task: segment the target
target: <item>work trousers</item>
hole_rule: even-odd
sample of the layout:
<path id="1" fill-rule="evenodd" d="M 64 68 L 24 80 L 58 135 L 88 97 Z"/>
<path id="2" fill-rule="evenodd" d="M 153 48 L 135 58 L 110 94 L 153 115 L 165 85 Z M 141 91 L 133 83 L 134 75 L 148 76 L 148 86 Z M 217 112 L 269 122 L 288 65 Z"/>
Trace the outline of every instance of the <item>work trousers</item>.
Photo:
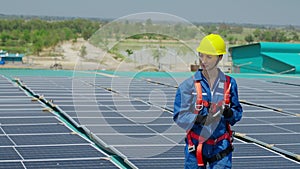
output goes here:
<path id="1" fill-rule="evenodd" d="M 232 167 L 232 152 L 220 160 L 212 163 L 202 167 L 198 166 L 195 150 L 194 152 L 189 152 L 188 149 L 188 145 L 186 145 L 185 148 L 185 161 L 184 168 L 187 169 L 231 169 Z M 212 147 L 214 146 L 204 144 L 203 147 L 203 156 L 208 156 L 207 153 L 215 148 Z"/>

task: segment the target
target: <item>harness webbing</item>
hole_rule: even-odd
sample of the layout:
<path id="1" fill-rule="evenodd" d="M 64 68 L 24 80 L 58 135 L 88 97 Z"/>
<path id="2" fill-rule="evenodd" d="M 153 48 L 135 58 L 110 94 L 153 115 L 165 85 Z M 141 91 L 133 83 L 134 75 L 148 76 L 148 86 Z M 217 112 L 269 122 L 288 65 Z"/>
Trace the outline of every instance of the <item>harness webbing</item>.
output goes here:
<path id="1" fill-rule="evenodd" d="M 226 80 L 226 82 L 224 84 L 224 99 L 225 105 L 229 105 L 230 103 L 230 86 L 231 88 L 230 77 L 226 75 L 225 74 Z"/>
<path id="2" fill-rule="evenodd" d="M 203 101 L 202 96 L 202 87 L 200 83 L 200 81 L 195 81 L 194 85 L 195 85 L 196 90 L 197 94 L 197 96 L 195 104 L 195 108 L 194 113 L 197 114 L 203 109 L 203 105 L 205 107 L 209 107 L 209 103 L 207 101 Z"/>
<path id="3" fill-rule="evenodd" d="M 191 130 L 187 131 L 188 151 L 192 152 L 196 150 L 196 156 L 198 164 L 198 166 L 204 166 L 205 164 L 202 153 L 203 143 L 214 145 L 223 140 L 226 139 L 230 142 L 230 148 L 227 148 L 226 151 L 222 152 L 222 154 L 216 154 L 213 159 L 206 159 L 204 160 L 210 162 L 212 161 L 219 160 L 226 156 L 226 154 L 232 152 L 227 150 L 233 150 L 232 141 L 232 131 L 228 122 L 226 126 L 227 133 L 224 134 L 218 138 L 214 140 L 215 139 L 208 139 L 199 135 L 192 131 Z M 211 105 L 214 110 L 218 106 L 224 106 L 222 105 L 229 106 L 230 104 L 230 88 L 231 86 L 230 81 L 230 77 L 226 75 L 226 80 L 224 84 L 224 100 L 218 103 L 213 105 L 206 101 L 202 99 L 202 87 L 200 81 L 198 81 L 194 80 L 194 83 L 197 94 L 195 105 L 195 109 L 194 113 L 197 114 L 203 109 L 203 106 L 209 108 Z M 198 144 L 196 149 L 192 141 L 192 138 L 198 140 Z M 220 157 L 218 156 L 223 157 L 219 159 L 215 157 L 215 156 Z"/>

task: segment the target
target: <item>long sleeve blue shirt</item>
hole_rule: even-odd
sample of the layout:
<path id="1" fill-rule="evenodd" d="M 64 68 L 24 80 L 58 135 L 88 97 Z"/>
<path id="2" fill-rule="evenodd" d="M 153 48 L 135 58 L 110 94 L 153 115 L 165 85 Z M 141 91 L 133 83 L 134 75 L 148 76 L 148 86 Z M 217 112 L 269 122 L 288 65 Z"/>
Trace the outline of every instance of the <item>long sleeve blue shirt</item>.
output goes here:
<path id="1" fill-rule="evenodd" d="M 202 71 L 200 68 L 194 75 L 194 76 L 187 79 L 179 85 L 176 94 L 174 104 L 174 110 L 173 119 L 179 126 L 187 131 L 191 130 L 199 134 L 200 134 L 205 127 L 205 133 L 209 132 L 210 138 L 215 139 L 223 135 L 226 131 L 226 124 L 227 122 L 233 125 L 241 119 L 243 110 L 240 104 L 238 96 L 238 91 L 237 84 L 234 78 L 230 77 L 230 107 L 233 112 L 233 116 L 227 119 L 222 116 L 220 120 L 217 124 L 206 126 L 194 123 L 198 114 L 194 113 L 195 109 L 195 105 L 197 93 L 195 88 L 194 81 L 200 81 L 202 88 L 202 98 L 210 103 L 216 103 L 220 101 L 224 100 L 224 85 L 226 78 L 223 72 L 219 70 L 219 74 L 211 90 L 208 83 L 208 82 L 202 73 Z M 204 116 L 209 114 L 209 108 L 205 107 L 197 113 L 199 113 Z"/>

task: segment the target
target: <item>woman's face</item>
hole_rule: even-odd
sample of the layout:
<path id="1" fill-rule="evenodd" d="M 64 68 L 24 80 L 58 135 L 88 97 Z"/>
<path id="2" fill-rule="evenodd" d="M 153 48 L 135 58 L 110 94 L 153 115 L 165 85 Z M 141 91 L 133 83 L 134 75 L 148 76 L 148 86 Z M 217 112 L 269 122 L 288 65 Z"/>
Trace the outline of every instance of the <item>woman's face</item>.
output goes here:
<path id="1" fill-rule="evenodd" d="M 221 57 L 219 56 L 210 55 L 204 54 L 200 54 L 199 52 L 199 58 L 201 66 L 203 69 L 209 71 L 214 69 L 217 68 L 217 65 Z"/>

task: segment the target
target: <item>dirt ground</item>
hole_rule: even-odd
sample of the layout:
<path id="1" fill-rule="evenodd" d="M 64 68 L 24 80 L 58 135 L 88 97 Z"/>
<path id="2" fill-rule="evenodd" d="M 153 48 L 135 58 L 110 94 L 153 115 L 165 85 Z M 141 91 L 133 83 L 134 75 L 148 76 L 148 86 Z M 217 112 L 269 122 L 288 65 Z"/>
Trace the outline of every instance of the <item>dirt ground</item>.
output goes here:
<path id="1" fill-rule="evenodd" d="M 70 42 L 65 42 L 56 46 L 55 48 L 50 49 L 46 49 L 41 52 L 39 56 L 30 55 L 23 58 L 23 63 L 6 63 L 5 65 L 1 65 L 2 68 L 22 68 L 45 69 L 61 69 L 74 70 L 72 69 L 81 70 L 114 70 L 119 69 L 117 70 L 127 71 L 134 70 L 134 64 L 130 63 L 126 63 L 116 60 L 109 54 L 101 49 L 94 46 L 89 43 L 89 42 L 82 39 L 78 39 L 76 43 Z M 86 55 L 82 57 L 80 53 L 82 46 L 86 46 Z"/>

